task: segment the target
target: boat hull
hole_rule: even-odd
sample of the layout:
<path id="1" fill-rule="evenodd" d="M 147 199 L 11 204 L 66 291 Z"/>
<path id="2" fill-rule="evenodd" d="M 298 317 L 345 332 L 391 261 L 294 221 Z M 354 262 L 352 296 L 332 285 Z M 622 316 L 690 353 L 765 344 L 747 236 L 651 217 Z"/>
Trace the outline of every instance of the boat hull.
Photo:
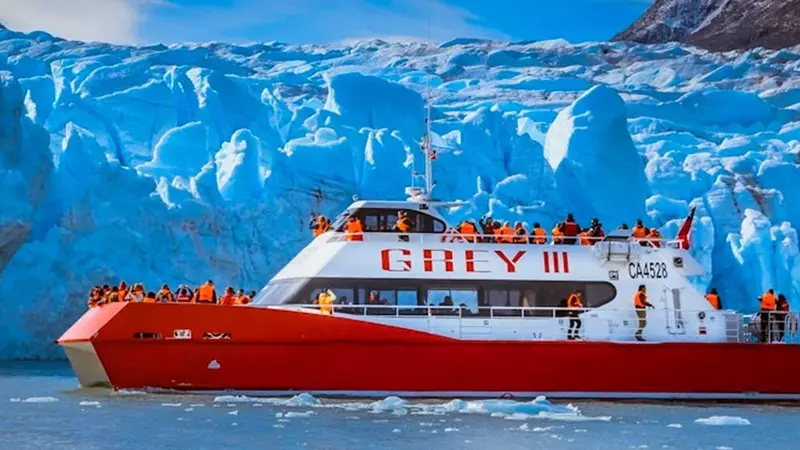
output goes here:
<path id="1" fill-rule="evenodd" d="M 137 304 L 113 304 L 91 310 L 59 339 L 82 385 L 106 384 L 118 389 L 163 389 L 193 391 L 243 391 L 278 393 L 312 392 L 333 395 L 379 396 L 388 395 L 439 397 L 490 397 L 498 395 L 606 398 L 800 400 L 800 345 L 732 343 L 668 343 L 460 340 L 358 319 L 286 310 L 252 307 L 224 307 L 207 305 Z"/>

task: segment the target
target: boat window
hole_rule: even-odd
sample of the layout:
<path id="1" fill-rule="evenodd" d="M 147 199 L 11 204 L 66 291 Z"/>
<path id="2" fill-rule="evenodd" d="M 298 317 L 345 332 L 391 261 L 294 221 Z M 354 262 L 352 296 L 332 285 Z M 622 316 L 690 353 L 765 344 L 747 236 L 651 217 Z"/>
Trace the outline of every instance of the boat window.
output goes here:
<path id="1" fill-rule="evenodd" d="M 330 287 L 330 289 L 336 297 L 334 304 L 339 305 L 343 305 L 354 304 L 356 298 L 354 294 L 354 290 L 351 288 L 344 288 Z M 316 288 L 312 290 L 308 301 L 302 303 L 314 304 L 319 296 L 325 288 Z"/>
<path id="2" fill-rule="evenodd" d="M 301 280 L 281 280 L 279 281 L 273 281 L 266 285 L 255 297 L 251 303 L 255 305 L 277 305 L 287 303 L 290 301 L 302 284 Z"/>
<path id="3" fill-rule="evenodd" d="M 457 314 L 458 309 L 462 308 L 471 313 L 478 313 L 478 291 L 474 288 L 434 288 L 427 291 L 427 302 L 430 307 L 432 312 L 438 312 L 444 314 L 454 313 Z"/>
<path id="4" fill-rule="evenodd" d="M 501 308 L 494 311 L 494 316 L 517 316 L 521 315 L 521 310 L 511 308 L 518 308 L 523 306 L 521 300 L 522 296 L 519 290 L 513 289 L 508 290 L 502 289 L 491 289 L 486 291 L 489 301 L 489 306 L 496 308 Z"/>
<path id="5" fill-rule="evenodd" d="M 405 211 L 412 225 L 411 231 L 415 233 L 443 233 L 446 229 L 446 224 L 442 221 L 419 211 L 411 209 L 400 208 L 399 210 L 386 208 L 362 208 L 357 210 L 349 211 L 338 218 L 332 227 L 338 231 L 342 231 L 346 220 L 346 216 L 354 215 L 360 219 L 364 227 L 364 232 L 373 232 L 384 231 L 393 232 L 398 219 L 398 211 Z"/>

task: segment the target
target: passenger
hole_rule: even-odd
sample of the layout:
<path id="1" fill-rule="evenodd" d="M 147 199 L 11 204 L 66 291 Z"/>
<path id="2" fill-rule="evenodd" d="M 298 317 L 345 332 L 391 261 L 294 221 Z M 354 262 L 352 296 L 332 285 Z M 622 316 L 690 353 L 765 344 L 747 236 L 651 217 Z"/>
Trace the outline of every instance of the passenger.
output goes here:
<path id="1" fill-rule="evenodd" d="M 251 303 L 254 300 L 257 294 L 255 290 L 253 290 L 249 293 L 248 298 L 249 296 Z"/>
<path id="2" fill-rule="evenodd" d="M 119 287 L 117 286 L 113 286 L 115 287 L 112 287 L 107 297 L 107 303 L 113 303 L 120 302 L 122 301 L 119 296 Z"/>
<path id="3" fill-rule="evenodd" d="M 95 286 L 91 291 L 87 303 L 89 309 L 99 306 L 101 303 L 101 289 L 99 286 Z"/>
<path id="4" fill-rule="evenodd" d="M 632 231 L 632 237 L 638 240 L 645 239 L 648 233 L 648 229 L 644 226 L 642 220 L 638 219 Z M 646 241 L 641 241 L 641 245 L 646 245 Z"/>
<path id="5" fill-rule="evenodd" d="M 629 226 L 625 223 L 623 223 L 616 229 L 619 230 L 629 230 Z"/>
<path id="6" fill-rule="evenodd" d="M 591 239 L 590 234 L 590 230 L 586 228 L 584 228 L 579 235 L 579 241 L 580 245 L 585 246 L 591 246 L 593 241 Z"/>
<path id="7" fill-rule="evenodd" d="M 576 238 L 580 232 L 581 229 L 573 217 L 572 213 L 568 213 L 565 221 L 564 221 L 560 230 L 563 235 L 563 244 L 568 245 L 575 245 L 577 239 Z"/>
<path id="8" fill-rule="evenodd" d="M 467 242 L 473 243 L 476 242 L 477 234 L 477 229 L 475 225 L 472 221 L 465 220 L 458 226 L 457 231 L 463 235 Z"/>
<path id="9" fill-rule="evenodd" d="M 760 319 L 761 333 L 760 342 L 771 342 L 772 338 L 772 332 L 771 328 L 773 322 L 772 317 L 777 305 L 777 301 L 773 289 L 770 289 L 760 297 Z"/>
<path id="10" fill-rule="evenodd" d="M 654 227 L 649 230 L 649 232 L 646 236 L 648 240 L 648 245 L 657 248 L 661 248 L 661 241 L 662 237 L 658 229 Z"/>
<path id="11" fill-rule="evenodd" d="M 319 306 L 319 309 L 322 314 L 332 315 L 333 311 L 333 306 L 336 300 L 336 295 L 329 289 L 325 289 L 317 296 L 316 302 Z"/>
<path id="12" fill-rule="evenodd" d="M 651 303 L 649 303 L 645 285 L 640 285 L 634 296 L 634 305 L 638 319 L 638 327 L 634 337 L 639 341 L 645 341 L 642 335 L 647 323 L 646 317 L 647 315 L 645 308 L 655 308 Z"/>
<path id="13" fill-rule="evenodd" d="M 714 309 L 718 310 L 722 310 L 723 308 L 721 299 L 717 292 L 716 288 L 711 288 L 709 292 L 705 296 L 705 298 Z"/>
<path id="14" fill-rule="evenodd" d="M 186 285 L 181 285 L 178 289 L 175 298 L 178 303 L 188 303 L 192 301 L 193 293 Z"/>
<path id="15" fill-rule="evenodd" d="M 535 222 L 533 227 L 532 234 L 531 243 L 541 245 L 546 244 L 547 237 L 546 232 L 541 226 L 539 222 Z"/>
<path id="16" fill-rule="evenodd" d="M 580 331 L 582 324 L 579 314 L 582 312 L 583 304 L 581 298 L 581 294 L 579 291 L 575 291 L 569 296 L 567 300 L 568 316 L 570 317 L 569 321 L 568 340 L 580 339 Z"/>
<path id="17" fill-rule="evenodd" d="M 243 305 L 250 304 L 252 300 L 251 296 L 246 295 L 244 290 L 240 288 L 237 294 L 237 295 L 235 304 L 239 305 Z"/>
<path id="18" fill-rule="evenodd" d="M 400 233 L 399 237 L 399 241 L 404 242 L 409 242 L 409 236 L 407 233 L 411 232 L 412 225 L 410 220 L 407 215 L 406 211 L 398 211 L 398 219 L 394 226 L 394 230 L 396 233 Z"/>
<path id="19" fill-rule="evenodd" d="M 524 244 L 528 243 L 529 238 L 528 237 L 528 233 L 524 226 L 521 222 L 516 222 L 513 230 L 514 234 L 513 242 L 515 243 Z"/>
<path id="20" fill-rule="evenodd" d="M 156 303 L 156 293 L 151 291 L 143 295 L 142 299 L 140 301 L 143 303 Z"/>
<path id="21" fill-rule="evenodd" d="M 201 286 L 195 291 L 194 302 L 196 303 L 213 304 L 217 304 L 217 298 L 213 281 L 209 279 L 206 283 Z"/>
<path id="22" fill-rule="evenodd" d="M 225 291 L 224 295 L 220 299 L 219 303 L 224 306 L 233 306 L 236 302 L 236 298 L 234 289 L 230 286 L 228 286 Z"/>
<path id="23" fill-rule="evenodd" d="M 160 303 L 170 303 L 175 302 L 175 297 L 169 288 L 168 284 L 163 284 L 161 288 L 156 297 L 156 301 Z"/>
<path id="24" fill-rule="evenodd" d="M 513 230 L 511 228 L 509 221 L 504 222 L 502 227 L 495 229 L 495 241 L 499 243 L 512 243 L 514 234 Z"/>
<path id="25" fill-rule="evenodd" d="M 354 216 L 349 216 L 345 229 L 346 233 L 346 239 L 349 241 L 363 241 L 363 227 L 361 222 L 358 218 Z"/>
<path id="26" fill-rule="evenodd" d="M 551 232 L 552 236 L 552 242 L 554 245 L 558 245 L 562 244 L 563 240 L 563 231 L 562 233 L 563 224 L 564 223 L 560 222 L 553 228 Z"/>
<path id="27" fill-rule="evenodd" d="M 602 225 L 597 218 L 593 218 L 590 225 L 589 233 L 591 244 L 592 245 L 602 240 L 605 236 L 604 230 L 602 229 Z"/>
<path id="28" fill-rule="evenodd" d="M 311 220 L 309 226 L 313 233 L 313 236 L 316 237 L 326 232 L 330 229 L 330 221 L 323 215 L 316 216 L 312 214 Z"/>
<path id="29" fill-rule="evenodd" d="M 484 242 L 492 242 L 495 234 L 495 230 L 499 227 L 493 220 L 494 219 L 484 216 L 479 220 L 479 225 L 481 226 L 482 232 L 484 236 L 482 240 Z"/>
<path id="30" fill-rule="evenodd" d="M 119 301 L 123 302 L 124 301 L 128 301 L 128 297 L 129 291 L 125 281 L 121 281 L 118 287 L 118 295 Z"/>
<path id="31" fill-rule="evenodd" d="M 786 324 L 790 307 L 789 303 L 783 294 L 778 294 L 776 305 L 775 319 L 777 332 L 776 341 L 780 342 L 784 341 Z"/>
<path id="32" fill-rule="evenodd" d="M 146 292 L 142 283 L 136 283 L 126 297 L 126 301 L 137 302 L 142 302 L 146 296 Z"/>

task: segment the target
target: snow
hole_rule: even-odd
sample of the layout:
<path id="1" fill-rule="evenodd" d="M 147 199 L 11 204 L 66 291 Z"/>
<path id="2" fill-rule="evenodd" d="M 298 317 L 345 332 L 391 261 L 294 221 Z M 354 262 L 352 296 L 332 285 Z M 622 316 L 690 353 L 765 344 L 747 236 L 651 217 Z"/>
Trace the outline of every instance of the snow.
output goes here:
<path id="1" fill-rule="evenodd" d="M 468 203 L 451 212 L 453 220 L 490 214 L 500 220 L 540 222 L 548 228 L 571 211 L 583 225 L 596 216 L 609 228 L 641 218 L 670 238 L 691 206 L 698 207 L 692 252 L 709 273 L 693 281 L 698 288 L 717 287 L 727 307 L 756 310 L 754 299 L 768 285 L 793 298 L 800 296 L 797 232 L 800 195 L 800 78 L 798 49 L 711 53 L 673 44 L 649 46 L 616 42 L 572 44 L 562 41 L 505 43 L 461 38 L 443 44 L 366 42 L 329 46 L 271 43 L 240 46 L 223 44 L 134 47 L 60 40 L 43 33 L 0 33 L 0 53 L 5 54 L 0 82 L 0 297 L 19 300 L 0 303 L 0 358 L 63 357 L 50 343 L 83 312 L 89 287 L 118 281 L 196 285 L 212 276 L 217 284 L 258 289 L 311 239 L 305 225 L 311 212 L 336 216 L 354 197 L 400 199 L 414 171 L 422 171 L 419 144 L 425 128 L 425 97 L 431 97 L 433 141 L 441 148 L 435 166 L 436 198 Z M 424 411 L 406 406 L 392 410 Z"/>
<path id="2" fill-rule="evenodd" d="M 39 404 L 50 403 L 54 403 L 59 401 L 59 399 L 54 397 L 48 396 L 42 397 L 30 397 L 23 399 L 11 399 L 12 402 L 31 403 Z"/>
<path id="3" fill-rule="evenodd" d="M 745 418 L 734 416 L 712 416 L 707 418 L 700 418 L 694 421 L 696 423 L 704 425 L 719 426 L 732 426 L 751 425 L 750 421 Z"/>

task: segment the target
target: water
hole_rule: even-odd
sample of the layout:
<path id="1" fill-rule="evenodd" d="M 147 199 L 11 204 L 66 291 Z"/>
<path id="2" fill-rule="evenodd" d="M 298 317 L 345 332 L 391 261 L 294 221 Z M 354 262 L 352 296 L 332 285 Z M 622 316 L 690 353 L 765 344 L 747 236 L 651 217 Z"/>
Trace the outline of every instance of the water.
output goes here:
<path id="1" fill-rule="evenodd" d="M 377 402 L 370 400 L 346 401 L 315 398 L 305 395 L 290 399 L 259 399 L 194 395 L 148 395 L 136 392 L 115 393 L 107 390 L 80 389 L 67 364 L 14 363 L 0 366 L 0 448 L 127 449 L 150 448 L 181 449 L 259 448 L 282 449 L 546 449 L 551 450 L 574 449 L 800 449 L 800 408 L 760 405 L 641 404 L 580 401 L 570 408 L 567 402 L 522 402 L 502 401 L 468 402 L 436 400 L 424 401 L 392 398 Z M 709 419 L 713 423 L 738 421 L 749 425 L 704 425 L 694 420 L 726 415 L 737 419 Z"/>

